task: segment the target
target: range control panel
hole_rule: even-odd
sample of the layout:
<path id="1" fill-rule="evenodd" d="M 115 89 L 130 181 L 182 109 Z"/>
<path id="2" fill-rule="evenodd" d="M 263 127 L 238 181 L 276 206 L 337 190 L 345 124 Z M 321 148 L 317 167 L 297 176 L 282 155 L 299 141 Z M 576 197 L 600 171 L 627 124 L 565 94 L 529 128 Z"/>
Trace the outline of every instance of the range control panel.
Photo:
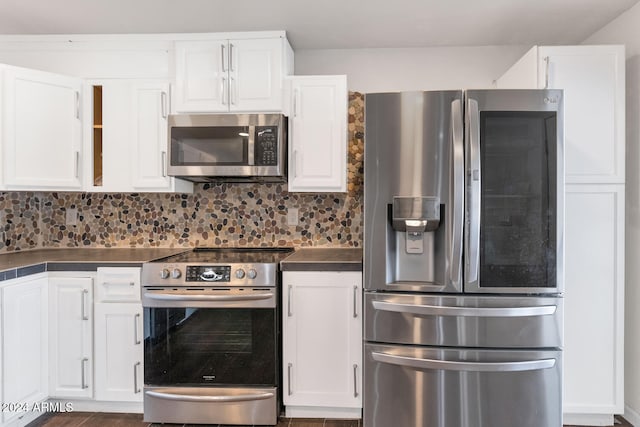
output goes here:
<path id="1" fill-rule="evenodd" d="M 229 282 L 231 275 L 231 266 L 186 266 L 186 276 L 185 278 L 187 282 Z"/>

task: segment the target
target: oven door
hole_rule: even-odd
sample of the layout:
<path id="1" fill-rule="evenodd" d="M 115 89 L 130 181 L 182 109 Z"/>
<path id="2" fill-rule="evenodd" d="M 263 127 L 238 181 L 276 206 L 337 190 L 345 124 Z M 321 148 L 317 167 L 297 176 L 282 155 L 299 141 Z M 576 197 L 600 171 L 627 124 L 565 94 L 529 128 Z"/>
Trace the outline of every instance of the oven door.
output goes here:
<path id="1" fill-rule="evenodd" d="M 278 351 L 277 318 L 276 311 L 277 289 L 190 290 L 158 289 L 143 291 L 144 321 L 145 392 L 144 397 L 145 422 L 206 423 L 276 424 L 277 419 Z"/>

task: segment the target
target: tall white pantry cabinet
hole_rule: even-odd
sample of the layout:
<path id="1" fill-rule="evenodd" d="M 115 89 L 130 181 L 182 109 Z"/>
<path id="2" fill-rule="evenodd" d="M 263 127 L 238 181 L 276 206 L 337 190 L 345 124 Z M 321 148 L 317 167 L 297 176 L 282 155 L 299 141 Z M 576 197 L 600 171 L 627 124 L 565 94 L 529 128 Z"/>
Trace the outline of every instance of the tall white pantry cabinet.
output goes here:
<path id="1" fill-rule="evenodd" d="M 565 424 L 592 425 L 613 425 L 613 414 L 624 413 L 623 379 L 624 307 L 625 132 L 625 58 L 623 45 L 586 46 L 537 46 L 532 48 L 497 81 L 498 88 L 546 88 L 564 89 L 565 196 L 565 326 L 563 414 Z"/>

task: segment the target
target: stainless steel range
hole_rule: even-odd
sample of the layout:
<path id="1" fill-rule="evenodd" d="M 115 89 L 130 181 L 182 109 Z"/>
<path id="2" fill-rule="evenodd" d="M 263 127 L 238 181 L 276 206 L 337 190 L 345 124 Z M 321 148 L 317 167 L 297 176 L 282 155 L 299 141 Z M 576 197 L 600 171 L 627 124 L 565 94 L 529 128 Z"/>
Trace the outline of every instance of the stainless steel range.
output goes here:
<path id="1" fill-rule="evenodd" d="M 280 407 L 279 305 L 280 279 L 279 262 L 291 252 L 291 248 L 199 248 L 192 251 L 144 264 L 142 270 L 142 299 L 144 310 L 144 420 L 149 422 L 168 423 L 276 425 Z"/>

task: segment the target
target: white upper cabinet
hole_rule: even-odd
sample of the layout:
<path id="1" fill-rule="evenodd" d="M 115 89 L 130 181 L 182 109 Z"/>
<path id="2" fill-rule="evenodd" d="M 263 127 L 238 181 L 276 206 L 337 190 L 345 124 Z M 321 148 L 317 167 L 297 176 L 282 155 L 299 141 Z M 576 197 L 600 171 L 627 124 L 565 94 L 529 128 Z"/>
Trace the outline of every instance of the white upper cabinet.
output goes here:
<path id="1" fill-rule="evenodd" d="M 6 67 L 3 72 L 2 111 L 2 134 L 4 183 L 7 189 L 16 189 L 78 190 L 82 188 L 81 174 L 82 128 L 80 106 L 82 82 L 78 79 L 39 71 L 13 67 Z"/>
<path id="2" fill-rule="evenodd" d="M 85 121 L 85 138 L 88 142 L 85 159 L 85 173 L 88 178 L 85 182 L 85 187 L 88 191 L 113 192 L 143 191 L 148 192 L 193 192 L 193 183 L 167 176 L 167 119 L 169 108 L 169 84 L 167 80 L 145 79 L 110 79 L 88 81 L 85 87 L 86 101 L 85 116 L 93 118 L 93 122 Z"/>
<path id="3" fill-rule="evenodd" d="M 175 43 L 176 61 L 176 73 L 175 112 L 222 112 L 281 111 L 283 107 L 283 78 L 292 71 L 292 51 L 285 37 L 272 37 L 253 39 L 225 39 L 201 41 L 179 41 Z"/>
<path id="4" fill-rule="evenodd" d="M 287 79 L 287 92 L 289 100 L 289 171 L 288 192 L 347 192 L 347 111 L 348 97 L 346 76 L 295 76 Z"/>
<path id="5" fill-rule="evenodd" d="M 169 109 L 169 82 L 157 82 L 144 81 L 133 83 L 131 92 L 132 100 L 132 123 L 131 146 L 133 150 L 131 170 L 133 174 L 133 188 L 138 191 L 166 191 L 193 192 L 193 184 L 180 179 L 169 177 L 167 173 L 168 152 L 167 120 Z"/>
<path id="6" fill-rule="evenodd" d="M 565 163 L 565 183 L 625 183 L 624 101 L 625 59 L 624 46 L 608 45 L 606 46 L 564 46 L 534 47 L 505 73 L 497 82 L 498 88 L 547 88 L 564 90 Z"/>

